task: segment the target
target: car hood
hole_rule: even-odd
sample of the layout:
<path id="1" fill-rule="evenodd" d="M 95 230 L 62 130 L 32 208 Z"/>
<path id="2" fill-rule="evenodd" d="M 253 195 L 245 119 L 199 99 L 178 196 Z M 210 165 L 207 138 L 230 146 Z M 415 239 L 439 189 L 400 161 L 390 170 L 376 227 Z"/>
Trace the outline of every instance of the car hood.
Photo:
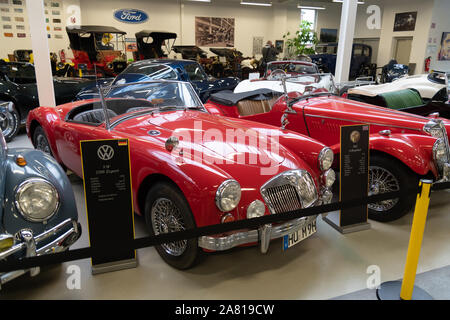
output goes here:
<path id="1" fill-rule="evenodd" d="M 421 90 L 421 87 L 427 87 L 433 91 L 434 93 L 441 89 L 445 87 L 445 85 L 434 83 L 428 80 L 428 74 L 423 74 L 421 75 L 408 76 L 397 79 L 390 83 L 387 83 L 375 85 L 366 85 L 353 88 L 349 89 L 348 92 L 350 94 L 356 94 L 374 97 L 380 94 L 388 92 L 392 92 L 404 89 L 414 88 L 419 90 L 423 98 L 432 98 L 432 96 L 427 96 L 425 90 Z"/>
<path id="2" fill-rule="evenodd" d="M 302 100 L 295 105 L 296 108 L 304 108 L 306 115 L 321 117 L 326 117 L 347 120 L 352 122 L 356 122 L 382 125 L 395 128 L 411 129 L 417 131 L 422 131 L 424 125 L 432 119 L 426 117 L 376 106 L 356 101 L 346 99 L 338 97 L 331 96 L 329 97 L 320 97 L 307 100 Z M 447 129 L 450 122 L 444 119 Z"/>
<path id="3" fill-rule="evenodd" d="M 245 154 L 245 165 L 260 167 L 279 166 L 287 157 L 293 162 L 297 162 L 285 148 L 278 146 L 278 150 L 272 151 L 270 147 L 258 148 L 262 136 L 271 141 L 270 137 L 263 136 L 254 130 L 230 119 L 221 118 L 199 111 L 172 111 L 170 112 L 156 113 L 152 115 L 145 115 L 126 120 L 114 127 L 116 131 L 160 144 L 163 148 L 167 139 L 172 136 L 179 137 L 180 143 L 184 153 L 194 155 L 200 155 L 214 159 L 214 163 L 227 162 L 227 164 L 239 163 Z M 254 137 L 258 144 L 254 146 L 248 144 L 249 138 L 244 142 L 232 136 L 238 137 L 245 134 L 249 137 Z M 248 159 L 257 159 L 252 162 Z M 194 143 L 189 144 L 189 140 Z"/>

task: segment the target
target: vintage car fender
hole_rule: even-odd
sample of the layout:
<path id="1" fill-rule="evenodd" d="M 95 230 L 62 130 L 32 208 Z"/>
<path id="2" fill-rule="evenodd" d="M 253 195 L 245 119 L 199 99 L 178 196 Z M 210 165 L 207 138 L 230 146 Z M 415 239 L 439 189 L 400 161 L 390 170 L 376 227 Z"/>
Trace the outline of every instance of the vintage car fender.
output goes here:
<path id="1" fill-rule="evenodd" d="M 38 126 L 42 127 L 48 139 L 51 149 L 52 153 L 54 157 L 58 163 L 62 163 L 57 151 L 55 135 L 55 126 L 60 120 L 59 115 L 56 108 L 50 107 L 42 107 L 31 110 L 28 115 L 26 124 L 27 134 L 30 140 L 33 142 L 33 135 L 34 129 Z M 45 118 L 45 121 L 41 120 Z"/>
<path id="2" fill-rule="evenodd" d="M 431 171 L 435 177 L 438 175 L 436 168 L 432 160 L 432 147 L 436 140 L 437 139 L 430 136 L 411 134 L 395 134 L 395 133 L 388 136 L 377 134 L 370 134 L 369 147 L 372 152 L 375 151 L 381 152 L 389 155 L 397 159 L 403 163 L 414 172 L 421 176 L 425 176 Z M 331 147 L 336 156 L 340 152 L 340 145 L 336 144 Z"/>
<path id="3" fill-rule="evenodd" d="M 3 223 L 0 231 L 14 234 L 19 230 L 25 228 L 31 228 L 34 234 L 39 234 L 55 226 L 65 220 L 70 218 L 76 221 L 78 217 L 75 199 L 69 179 L 61 167 L 54 159 L 40 151 L 32 149 L 9 149 L 5 165 L 5 198 L 3 216 L 1 219 Z M 58 211 L 48 220 L 46 224 L 38 222 L 31 222 L 26 220 L 18 213 L 14 203 L 16 190 L 21 183 L 30 178 L 41 178 L 51 182 L 58 192 L 60 201 Z M 27 163 L 24 167 L 16 164 L 16 156 L 23 156 Z"/>

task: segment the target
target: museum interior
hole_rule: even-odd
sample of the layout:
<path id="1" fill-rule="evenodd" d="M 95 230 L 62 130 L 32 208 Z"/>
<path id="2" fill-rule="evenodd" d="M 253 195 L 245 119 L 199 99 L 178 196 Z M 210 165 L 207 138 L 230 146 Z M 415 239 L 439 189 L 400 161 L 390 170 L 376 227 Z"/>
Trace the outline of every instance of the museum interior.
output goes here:
<path id="1" fill-rule="evenodd" d="M 95 0 L 0 0 L 0 300 L 97 300 L 124 299 L 141 300 L 450 300 L 450 144 L 450 0 Z"/>

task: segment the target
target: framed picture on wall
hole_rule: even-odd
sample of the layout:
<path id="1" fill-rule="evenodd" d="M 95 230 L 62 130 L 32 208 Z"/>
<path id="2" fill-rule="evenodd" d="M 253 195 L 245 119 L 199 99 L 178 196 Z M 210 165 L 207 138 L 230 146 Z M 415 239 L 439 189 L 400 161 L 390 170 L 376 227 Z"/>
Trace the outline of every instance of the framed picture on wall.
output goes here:
<path id="1" fill-rule="evenodd" d="M 235 22 L 234 18 L 206 17 L 195 17 L 195 40 L 197 46 L 214 47 L 234 47 Z"/>
<path id="2" fill-rule="evenodd" d="M 417 16 L 417 12 L 407 12 L 403 13 L 399 13 L 395 14 L 394 27 L 393 31 L 414 31 L 415 29 L 416 22 Z"/>
<path id="3" fill-rule="evenodd" d="M 450 61 L 450 32 L 443 32 L 442 35 L 440 48 L 438 56 L 438 60 L 441 61 Z"/>

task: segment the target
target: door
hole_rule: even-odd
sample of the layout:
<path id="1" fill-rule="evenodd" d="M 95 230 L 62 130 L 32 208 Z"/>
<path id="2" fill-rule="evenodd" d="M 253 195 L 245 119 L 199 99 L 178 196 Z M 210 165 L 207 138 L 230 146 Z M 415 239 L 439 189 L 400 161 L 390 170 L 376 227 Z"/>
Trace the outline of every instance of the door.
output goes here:
<path id="1" fill-rule="evenodd" d="M 409 65 L 410 55 L 412 46 L 412 42 L 413 38 L 409 38 L 396 38 L 395 41 L 395 46 L 394 55 L 395 61 L 396 59 L 399 64 Z"/>

